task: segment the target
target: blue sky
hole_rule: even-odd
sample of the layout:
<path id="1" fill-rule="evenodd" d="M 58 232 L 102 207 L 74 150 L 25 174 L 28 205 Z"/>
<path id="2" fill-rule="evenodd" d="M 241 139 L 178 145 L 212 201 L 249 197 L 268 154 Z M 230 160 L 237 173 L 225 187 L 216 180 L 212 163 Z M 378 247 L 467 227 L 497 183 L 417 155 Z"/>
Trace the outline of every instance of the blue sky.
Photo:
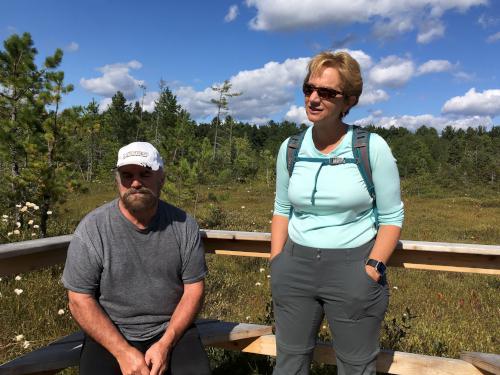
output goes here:
<path id="1" fill-rule="evenodd" d="M 441 129 L 448 124 L 456 127 L 500 125 L 500 2 L 496 0 L 320 0 L 172 1 L 69 1 L 1 0 L 0 40 L 14 33 L 30 32 L 39 52 L 39 62 L 58 47 L 66 51 L 61 69 L 65 71 L 67 83 L 74 83 L 75 90 L 64 98 L 64 106 L 85 105 L 94 97 L 104 109 L 116 91 L 121 90 L 130 101 L 141 100 L 144 92 L 140 87 L 145 85 L 144 109 L 151 110 L 158 95 L 158 83 L 162 78 L 176 95 L 180 104 L 198 121 L 208 121 L 217 113 L 210 100 L 215 95 L 211 87 L 228 79 L 241 95 L 230 100 L 230 113 L 235 119 L 261 124 L 271 120 L 306 121 L 300 89 L 308 59 L 321 50 L 348 49 L 361 64 L 364 80 L 364 91 L 359 103 L 345 120 L 350 123 L 404 126 L 412 130 L 421 125 L 429 125 Z"/>

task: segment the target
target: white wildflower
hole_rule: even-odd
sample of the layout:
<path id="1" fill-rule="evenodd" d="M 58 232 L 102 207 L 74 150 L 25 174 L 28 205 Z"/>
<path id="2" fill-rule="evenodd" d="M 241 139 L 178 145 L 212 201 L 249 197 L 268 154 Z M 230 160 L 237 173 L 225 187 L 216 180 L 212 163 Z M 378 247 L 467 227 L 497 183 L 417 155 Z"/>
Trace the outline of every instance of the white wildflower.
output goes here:
<path id="1" fill-rule="evenodd" d="M 269 220 L 269 224 L 272 224 L 272 220 Z"/>
<path id="2" fill-rule="evenodd" d="M 16 206 L 16 208 L 20 208 L 23 206 L 20 204 L 16 204 L 15 208 Z"/>
<path id="3" fill-rule="evenodd" d="M 63 309 L 59 309 L 57 313 L 59 314 L 57 315 L 64 315 L 65 314 L 65 310 Z"/>
<path id="4" fill-rule="evenodd" d="M 38 234 L 35 233 L 31 233 L 31 236 L 34 237 Z"/>
<path id="5" fill-rule="evenodd" d="M 0 276 L 0 281 L 1 283 L 2 279 Z"/>
<path id="6" fill-rule="evenodd" d="M 256 286 L 261 286 L 262 284 L 260 282 L 256 282 L 255 285 Z"/>
<path id="7" fill-rule="evenodd" d="M 15 278 L 16 281 L 19 281 L 23 278 L 19 275 L 17 275 Z"/>
<path id="8" fill-rule="evenodd" d="M 35 205 L 33 206 L 34 210 L 38 210 L 39 208 L 39 206 L 37 205 Z"/>
<path id="9" fill-rule="evenodd" d="M 22 212 L 26 212 L 28 209 L 28 207 L 27 206 L 23 206 L 20 211 Z"/>
<path id="10" fill-rule="evenodd" d="M 4 219 L 8 219 L 9 216 L 4 214 L 5 215 L 2 215 L 3 220 Z"/>
<path id="11" fill-rule="evenodd" d="M 34 229 L 38 229 L 39 227 L 39 225 L 35 224 L 33 227 Z"/>
<path id="12" fill-rule="evenodd" d="M 328 326 L 324 325 L 323 324 L 322 329 L 326 329 L 327 327 Z"/>
<path id="13" fill-rule="evenodd" d="M 34 206 L 32 205 L 34 204 L 30 202 L 26 202 L 25 205 L 25 206 L 30 207 Z"/>
<path id="14" fill-rule="evenodd" d="M 24 349 L 26 349 L 30 346 L 30 342 L 26 340 L 22 343 L 24 344 L 22 345 Z"/>
<path id="15" fill-rule="evenodd" d="M 241 206 L 241 209 L 245 209 L 245 206 Z"/>
<path id="16" fill-rule="evenodd" d="M 6 218 L 2 218 L 2 222 L 7 222 L 8 220 Z"/>
<path id="17" fill-rule="evenodd" d="M 2 298 L 3 297 L 1 292 L 0 294 L 0 298 Z"/>
<path id="18" fill-rule="evenodd" d="M 271 278 L 271 274 L 270 276 L 269 274 L 265 277 L 270 278 Z"/>
<path id="19" fill-rule="evenodd" d="M 34 221 L 33 219 L 32 219 L 28 221 L 28 225 L 33 225 Z"/>
<path id="20" fill-rule="evenodd" d="M 23 293 L 23 289 L 16 289 L 18 288 L 14 289 L 14 293 L 19 296 L 19 295 Z"/>
<path id="21" fill-rule="evenodd" d="M 246 316 L 246 318 L 245 318 L 247 321 L 250 320 L 251 317 L 250 316 Z"/>
<path id="22" fill-rule="evenodd" d="M 261 273 L 265 271 L 265 268 L 261 268 L 260 267 L 259 272 L 261 272 Z"/>
<path id="23" fill-rule="evenodd" d="M 20 222 L 16 222 L 16 227 L 19 228 L 21 227 L 21 223 Z"/>
<path id="24" fill-rule="evenodd" d="M 47 211 L 47 215 L 52 215 L 52 211 L 48 210 L 50 211 Z"/>
<path id="25" fill-rule="evenodd" d="M 20 341 L 24 339 L 24 335 L 20 334 L 15 336 L 15 341 L 19 342 Z"/>
<path id="26" fill-rule="evenodd" d="M 393 289 L 398 290 L 398 287 L 397 286 L 393 286 Z"/>
<path id="27" fill-rule="evenodd" d="M 17 229 L 13 231 L 13 234 L 18 235 L 20 235 L 20 231 Z"/>
<path id="28" fill-rule="evenodd" d="M 13 233 L 14 232 L 9 232 L 8 231 L 7 236 L 11 236 Z"/>

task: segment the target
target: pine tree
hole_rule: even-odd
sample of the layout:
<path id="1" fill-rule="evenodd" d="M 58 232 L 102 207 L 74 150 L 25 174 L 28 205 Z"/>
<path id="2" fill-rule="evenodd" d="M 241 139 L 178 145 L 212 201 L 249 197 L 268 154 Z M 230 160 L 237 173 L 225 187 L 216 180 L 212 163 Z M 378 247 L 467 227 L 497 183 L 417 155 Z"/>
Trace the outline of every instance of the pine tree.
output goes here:
<path id="1" fill-rule="evenodd" d="M 217 114 L 215 126 L 215 131 L 213 149 L 213 160 L 216 156 L 216 152 L 218 145 L 218 130 L 221 124 L 220 122 L 221 116 L 228 111 L 228 98 L 242 95 L 242 92 L 230 92 L 232 85 L 229 80 L 225 80 L 223 84 L 218 86 L 212 86 L 212 90 L 216 92 L 218 96 L 218 99 L 211 99 L 211 103 L 217 106 Z"/>

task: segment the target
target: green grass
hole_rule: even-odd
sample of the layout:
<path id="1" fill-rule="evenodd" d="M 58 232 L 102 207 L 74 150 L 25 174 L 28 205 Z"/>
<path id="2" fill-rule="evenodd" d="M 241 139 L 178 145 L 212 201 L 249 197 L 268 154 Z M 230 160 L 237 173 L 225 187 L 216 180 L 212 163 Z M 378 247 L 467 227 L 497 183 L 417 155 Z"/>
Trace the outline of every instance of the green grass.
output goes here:
<path id="1" fill-rule="evenodd" d="M 382 346 L 409 352 L 452 357 L 458 357 L 461 350 L 500 353 L 500 278 L 493 276 L 397 269 L 391 268 L 389 276 L 391 292 L 390 304 L 382 333 Z M 0 364 L 75 330 L 76 326 L 67 312 L 65 292 L 60 282 L 61 266 L 51 268 L 21 275 L 21 281 L 7 276 L 0 283 Z M 411 240 L 500 244 L 500 198 L 497 194 L 478 197 L 450 196 L 439 198 L 405 197 L 406 216 L 403 238 Z M 266 260 L 260 259 L 207 255 L 210 272 L 207 281 L 207 294 L 202 316 L 233 321 L 271 323 L 270 303 L 269 269 Z M 196 216 L 202 228 L 269 232 L 275 188 L 261 183 L 230 186 L 203 186 L 198 188 L 198 198 L 189 202 L 174 202 Z M 111 185 L 92 186 L 89 193 L 76 196 L 54 212 L 51 231 L 58 234 L 71 231 L 85 213 L 114 197 L 115 193 Z M 262 356 L 251 356 L 211 349 L 210 354 L 216 373 L 248 374 L 269 373 L 272 360 Z M 331 366 L 315 365 L 315 374 L 331 373 Z M 328 330 L 323 328 L 320 333 L 321 338 L 329 338 Z M 17 343 L 14 336 L 23 334 L 25 338 Z M 23 293 L 18 296 L 13 292 L 15 288 L 23 289 Z M 25 339 L 31 344 L 26 350 L 22 346 Z M 58 315 L 59 308 L 65 310 L 64 315 Z"/>

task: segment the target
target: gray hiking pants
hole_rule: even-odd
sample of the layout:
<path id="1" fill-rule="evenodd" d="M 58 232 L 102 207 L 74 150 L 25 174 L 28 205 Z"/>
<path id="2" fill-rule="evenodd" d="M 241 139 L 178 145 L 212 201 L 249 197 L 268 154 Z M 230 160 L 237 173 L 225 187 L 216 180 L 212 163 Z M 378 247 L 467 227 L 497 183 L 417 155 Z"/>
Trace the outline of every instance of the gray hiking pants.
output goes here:
<path id="1" fill-rule="evenodd" d="M 319 328 L 325 313 L 332 331 L 333 344 L 336 354 L 338 373 L 342 375 L 367 374 L 375 374 L 376 357 L 379 351 L 379 342 L 380 326 L 388 305 L 389 293 L 385 278 L 377 283 L 366 274 L 365 263 L 375 240 L 356 248 L 344 249 L 320 249 L 301 246 L 288 239 L 282 252 L 271 261 L 271 285 L 276 326 L 277 359 L 273 375 L 282 375 L 309 374 L 313 351 Z"/>

